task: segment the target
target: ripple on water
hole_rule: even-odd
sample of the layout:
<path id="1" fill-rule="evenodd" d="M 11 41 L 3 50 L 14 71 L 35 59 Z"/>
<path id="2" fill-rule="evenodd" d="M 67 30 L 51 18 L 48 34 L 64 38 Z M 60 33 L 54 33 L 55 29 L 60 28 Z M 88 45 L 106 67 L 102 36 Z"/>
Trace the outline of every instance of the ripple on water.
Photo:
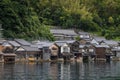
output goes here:
<path id="1" fill-rule="evenodd" d="M 104 62 L 100 63 L 99 62 L 97 63 L 68 63 L 70 62 L 66 63 L 49 63 L 45 62 L 47 63 L 41 63 L 35 64 L 37 63 L 30 64 L 26 64 L 22 63 L 24 64 L 19 63 L 15 64 L 1 64 L 0 62 L 0 80 L 120 80 L 120 62 L 113 62 L 109 63 L 109 64 Z"/>

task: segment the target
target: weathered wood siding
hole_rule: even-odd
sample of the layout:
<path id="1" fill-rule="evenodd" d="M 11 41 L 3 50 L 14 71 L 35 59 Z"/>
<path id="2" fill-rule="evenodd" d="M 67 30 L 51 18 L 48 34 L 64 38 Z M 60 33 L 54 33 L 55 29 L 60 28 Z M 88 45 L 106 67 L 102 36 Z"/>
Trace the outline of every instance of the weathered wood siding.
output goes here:
<path id="1" fill-rule="evenodd" d="M 106 49 L 102 47 L 98 47 L 97 49 L 96 47 L 96 58 L 105 58 Z"/>

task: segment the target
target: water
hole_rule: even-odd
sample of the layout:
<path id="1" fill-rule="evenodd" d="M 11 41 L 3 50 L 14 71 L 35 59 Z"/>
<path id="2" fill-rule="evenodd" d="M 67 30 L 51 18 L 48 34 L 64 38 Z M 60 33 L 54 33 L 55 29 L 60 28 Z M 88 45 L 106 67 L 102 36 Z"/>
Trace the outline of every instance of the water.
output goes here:
<path id="1" fill-rule="evenodd" d="M 0 80 L 120 80 L 120 63 L 119 61 L 117 62 L 112 62 L 108 63 L 104 62 L 98 62 L 82 63 L 73 62 L 61 63 L 52 63 L 48 62 L 44 63 L 20 63 L 10 64 L 6 64 L 0 63 Z"/>

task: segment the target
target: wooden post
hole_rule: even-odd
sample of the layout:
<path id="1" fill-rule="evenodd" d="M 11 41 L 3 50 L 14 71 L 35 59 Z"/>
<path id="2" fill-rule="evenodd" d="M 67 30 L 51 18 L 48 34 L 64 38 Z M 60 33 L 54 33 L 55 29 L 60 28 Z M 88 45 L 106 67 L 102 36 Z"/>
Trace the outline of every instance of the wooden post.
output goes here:
<path id="1" fill-rule="evenodd" d="M 26 54 L 26 61 L 28 61 L 28 57 L 27 50 L 25 54 Z"/>

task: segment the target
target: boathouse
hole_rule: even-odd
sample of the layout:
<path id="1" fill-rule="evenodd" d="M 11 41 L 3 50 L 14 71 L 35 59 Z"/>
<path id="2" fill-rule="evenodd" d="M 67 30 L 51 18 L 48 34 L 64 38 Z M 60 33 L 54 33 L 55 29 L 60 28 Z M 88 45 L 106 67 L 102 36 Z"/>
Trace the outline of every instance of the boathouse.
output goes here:
<path id="1" fill-rule="evenodd" d="M 51 46 L 54 44 L 50 42 L 46 42 L 45 44 L 44 42 L 43 49 L 43 60 L 50 60 L 50 59 L 52 55 L 51 54 L 51 49 L 52 51 Z M 56 54 L 57 56 L 57 53 Z"/>
<path id="2" fill-rule="evenodd" d="M 12 45 L 10 45 L 7 41 L 2 44 L 3 46 L 3 51 L 2 49 L 3 54 L 3 58 L 5 63 L 14 63 L 16 60 L 16 54 L 14 53 L 14 49 Z"/>
<path id="3" fill-rule="evenodd" d="M 53 60 L 57 60 L 59 56 L 58 57 L 59 52 L 59 48 L 55 43 L 53 44 L 49 47 L 50 51 L 50 59 Z"/>
<path id="4" fill-rule="evenodd" d="M 28 61 L 37 61 L 41 59 L 42 54 L 40 50 L 36 47 L 26 46 L 23 46 L 19 47 L 16 51 L 17 56 L 21 62 L 21 60 Z"/>
<path id="5" fill-rule="evenodd" d="M 57 60 L 58 58 L 58 46 L 53 43 L 54 42 L 44 41 L 38 41 L 33 43 L 41 50 L 42 54 L 42 60 L 44 61 Z"/>
<path id="6" fill-rule="evenodd" d="M 114 48 L 111 50 L 113 53 L 113 60 L 120 60 L 120 47 L 116 47 L 118 48 Z"/>
<path id="7" fill-rule="evenodd" d="M 70 46 L 66 43 L 62 45 L 61 48 L 61 53 L 63 57 L 64 60 L 70 60 L 73 56 L 71 52 L 70 51 Z"/>
<path id="8" fill-rule="evenodd" d="M 59 58 L 63 58 L 65 60 L 70 60 L 73 56 L 71 52 L 70 53 L 70 48 L 69 44 L 65 41 L 57 41 L 54 43 L 58 46 L 59 50 L 58 56 Z"/>
<path id="9" fill-rule="evenodd" d="M 79 47 L 79 51 L 82 55 L 83 61 L 90 61 L 95 59 L 96 53 L 95 55 L 95 50 L 94 46 L 90 44 L 85 44 L 87 45 L 80 45 Z"/>
<path id="10" fill-rule="evenodd" d="M 3 52 L 0 51 L 0 62 L 3 62 L 4 60 L 3 56 Z"/>
<path id="11" fill-rule="evenodd" d="M 95 45 L 95 50 L 96 56 L 96 60 L 106 60 L 106 49 L 107 49 L 111 48 L 107 45 Z"/>
<path id="12" fill-rule="evenodd" d="M 3 44 L 6 40 L 0 40 L 0 51 L 2 51 L 4 47 Z"/>
<path id="13" fill-rule="evenodd" d="M 5 53 L 3 54 L 4 62 L 5 63 L 15 63 L 16 59 L 15 61 L 16 57 L 16 54 L 12 53 Z"/>
<path id="14" fill-rule="evenodd" d="M 80 45 L 79 41 L 76 41 L 72 43 L 71 46 L 71 51 L 75 58 L 76 59 L 80 59 L 78 58 L 82 57 L 82 55 L 79 51 L 79 45 Z"/>

